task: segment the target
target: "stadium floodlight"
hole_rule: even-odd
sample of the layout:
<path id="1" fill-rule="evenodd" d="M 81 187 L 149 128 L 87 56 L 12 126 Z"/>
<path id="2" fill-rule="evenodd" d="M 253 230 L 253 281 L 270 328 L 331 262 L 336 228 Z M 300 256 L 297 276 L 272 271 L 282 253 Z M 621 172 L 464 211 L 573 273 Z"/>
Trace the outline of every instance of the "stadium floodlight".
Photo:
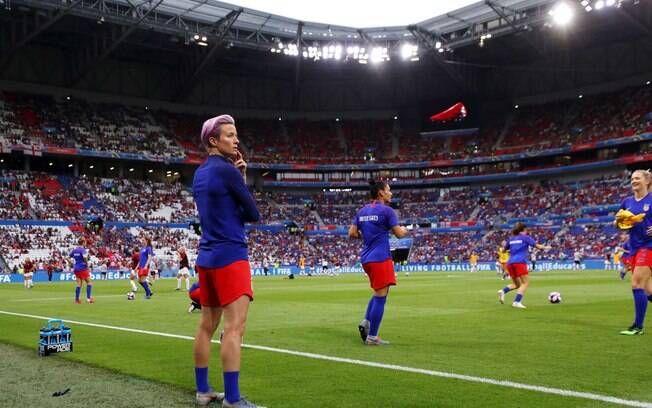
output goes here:
<path id="1" fill-rule="evenodd" d="M 578 97 L 578 99 L 582 99 L 583 98 L 583 94 L 579 94 Z"/>
<path id="2" fill-rule="evenodd" d="M 403 60 L 411 59 L 412 58 L 417 56 L 418 54 L 418 46 L 409 43 L 405 43 L 401 48 L 401 56 Z"/>
<path id="3" fill-rule="evenodd" d="M 198 40 L 200 39 L 200 36 L 197 34 L 196 33 L 193 37 L 193 39 L 197 41 Z"/>
<path id="4" fill-rule="evenodd" d="M 336 117 L 336 122 L 339 122 L 340 120 L 339 116 L 337 119 Z"/>
<path id="5" fill-rule="evenodd" d="M 67 166 L 70 168 L 74 167 L 73 166 L 73 164 L 71 163 Z"/>
<path id="6" fill-rule="evenodd" d="M 48 166 L 49 164 L 49 166 L 53 166 L 53 162 L 49 162 Z"/>
<path id="7" fill-rule="evenodd" d="M 614 6 L 616 2 L 615 0 L 606 0 L 606 1 L 605 5 L 609 7 Z"/>
<path id="8" fill-rule="evenodd" d="M 394 116 L 393 120 L 394 118 L 394 120 L 398 120 L 398 116 Z"/>
<path id="9" fill-rule="evenodd" d="M 373 63 L 379 63 L 385 61 L 389 61 L 390 59 L 388 55 L 388 51 L 387 47 L 373 47 L 369 56 L 370 61 Z"/>
<path id="10" fill-rule="evenodd" d="M 599 10 L 603 8 L 605 4 L 603 0 L 598 0 L 594 5 L 596 10 Z"/>
<path id="11" fill-rule="evenodd" d="M 109 170 L 111 171 L 115 170 L 115 167 L 113 166 L 111 166 Z"/>
<path id="12" fill-rule="evenodd" d="M 569 24 L 572 20 L 574 16 L 574 11 L 568 3 L 564 2 L 558 2 L 549 12 L 549 14 L 552 18 L 555 25 L 561 26 L 565 26 Z"/>
<path id="13" fill-rule="evenodd" d="M 593 10 L 593 8 L 589 5 L 588 4 L 585 8 L 586 11 L 589 12 Z"/>
<path id="14" fill-rule="evenodd" d="M 650 85 L 651 83 L 651 82 L 649 79 L 646 83 L 646 85 Z"/>
<path id="15" fill-rule="evenodd" d="M 129 171 L 129 172 L 133 172 L 135 169 L 134 168 L 130 168 Z"/>
<path id="16" fill-rule="evenodd" d="M 436 41 L 435 46 L 435 48 L 439 49 L 442 48 L 442 43 L 440 41 Z"/>
<path id="17" fill-rule="evenodd" d="M 519 109 L 519 105 L 517 104 L 515 104 L 514 107 L 514 109 Z"/>
<path id="18" fill-rule="evenodd" d="M 94 169 L 94 165 L 90 165 L 89 167 L 90 169 Z"/>
<path id="19" fill-rule="evenodd" d="M 407 43 L 401 47 L 401 57 L 405 60 L 409 59 L 411 57 L 412 53 L 412 45 Z"/>
<path id="20" fill-rule="evenodd" d="M 149 174 L 150 172 L 150 174 L 154 172 L 154 170 L 153 169 L 149 169 L 148 172 Z"/>
<path id="21" fill-rule="evenodd" d="M 580 4 L 584 7 L 585 7 L 589 5 L 589 1 L 587 0 L 582 0 Z"/>

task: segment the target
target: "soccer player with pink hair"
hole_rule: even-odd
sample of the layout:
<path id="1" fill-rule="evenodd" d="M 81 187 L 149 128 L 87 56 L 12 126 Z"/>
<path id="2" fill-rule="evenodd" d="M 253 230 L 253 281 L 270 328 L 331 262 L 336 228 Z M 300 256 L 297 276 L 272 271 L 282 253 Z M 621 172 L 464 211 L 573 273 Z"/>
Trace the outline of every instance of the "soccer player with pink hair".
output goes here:
<path id="1" fill-rule="evenodd" d="M 245 183 L 247 164 L 239 150 L 239 141 L 234 119 L 228 115 L 221 115 L 208 120 L 202 125 L 201 140 L 208 153 L 208 159 L 196 170 L 193 181 L 193 193 L 198 210 L 202 234 L 200 239 L 198 256 L 195 262 L 201 288 L 201 318 L 195 339 L 194 352 L 196 385 L 197 389 L 196 402 L 200 405 L 207 405 L 212 401 L 222 401 L 222 407 L 242 407 L 253 408 L 258 407 L 240 395 L 239 378 L 241 355 L 241 340 L 244 334 L 249 305 L 253 298 L 247 241 L 245 235 L 245 222 L 257 222 L 261 218 L 256 204 Z M 224 332 L 220 348 L 225 394 L 215 392 L 208 386 L 208 365 L 210 360 L 211 340 L 220 322 L 224 316 Z"/>

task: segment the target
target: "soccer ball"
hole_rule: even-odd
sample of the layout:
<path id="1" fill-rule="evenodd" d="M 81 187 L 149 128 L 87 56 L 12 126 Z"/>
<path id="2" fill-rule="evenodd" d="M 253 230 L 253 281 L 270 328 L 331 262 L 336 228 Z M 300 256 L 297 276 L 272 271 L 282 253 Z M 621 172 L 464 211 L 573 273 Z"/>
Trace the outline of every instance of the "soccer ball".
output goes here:
<path id="1" fill-rule="evenodd" d="M 410 273 L 409 272 L 405 272 L 405 276 L 410 276 Z"/>
<path id="2" fill-rule="evenodd" d="M 135 293 L 131 291 L 127 293 L 127 300 L 135 300 Z"/>
<path id="3" fill-rule="evenodd" d="M 561 294 L 558 292 L 551 292 L 548 297 L 548 299 L 550 303 L 557 304 L 561 302 L 562 300 Z"/>

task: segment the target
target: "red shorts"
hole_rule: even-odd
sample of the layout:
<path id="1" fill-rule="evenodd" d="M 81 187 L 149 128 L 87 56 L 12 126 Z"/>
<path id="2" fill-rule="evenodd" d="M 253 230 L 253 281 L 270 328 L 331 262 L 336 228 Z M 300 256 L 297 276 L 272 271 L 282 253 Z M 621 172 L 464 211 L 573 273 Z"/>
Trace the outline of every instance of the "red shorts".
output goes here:
<path id="1" fill-rule="evenodd" d="M 76 272 L 74 272 L 76 278 L 79 279 L 83 280 L 88 279 L 90 278 L 90 274 L 88 270 L 87 269 Z"/>
<path id="2" fill-rule="evenodd" d="M 528 275 L 528 271 L 527 264 L 525 263 L 515 263 L 513 264 L 508 264 L 507 266 L 507 270 L 511 278 L 514 279 L 519 277 Z"/>
<path id="3" fill-rule="evenodd" d="M 642 266 L 652 268 L 652 249 L 644 248 L 640 248 L 636 253 L 633 258 L 633 267 Z"/>
<path id="4" fill-rule="evenodd" d="M 224 307 L 235 301 L 245 294 L 253 301 L 253 292 L 251 280 L 251 271 L 249 262 L 246 260 L 240 260 L 220 268 L 206 268 L 196 265 L 196 269 L 199 275 L 201 305 L 209 307 Z"/>
<path id="5" fill-rule="evenodd" d="M 149 268 L 146 267 L 142 268 L 138 267 L 140 268 L 137 268 L 137 274 L 139 278 L 142 277 L 147 277 L 149 274 Z"/>
<path id="6" fill-rule="evenodd" d="M 363 269 L 368 276 L 370 281 L 371 289 L 378 290 L 389 286 L 396 285 L 396 280 L 392 259 L 388 259 L 380 262 L 371 262 L 363 264 Z"/>

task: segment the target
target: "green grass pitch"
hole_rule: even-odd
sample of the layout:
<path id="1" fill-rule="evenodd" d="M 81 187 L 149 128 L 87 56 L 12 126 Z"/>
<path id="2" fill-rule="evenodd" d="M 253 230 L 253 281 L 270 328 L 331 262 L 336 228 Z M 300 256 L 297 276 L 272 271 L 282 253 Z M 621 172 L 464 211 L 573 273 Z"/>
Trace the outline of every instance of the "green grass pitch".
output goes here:
<path id="1" fill-rule="evenodd" d="M 499 305 L 496 292 L 506 284 L 492 273 L 413 273 L 408 277 L 400 273 L 397 287 L 390 291 L 380 335 L 393 343 L 387 347 L 363 347 L 356 329 L 371 293 L 363 274 L 291 279 L 254 277 L 255 301 L 251 307 L 244 343 L 325 355 L 592 393 L 652 403 L 650 380 L 652 336 L 625 337 L 617 334 L 633 321 L 633 304 L 629 281 L 620 281 L 615 271 L 557 271 L 531 274 L 531 286 L 523 301 L 529 309 L 519 310 L 509 307 L 514 293 L 507 294 L 507 305 Z M 244 349 L 240 388 L 245 396 L 269 407 L 373 407 L 377 406 L 422 407 L 592 407 L 613 405 L 604 402 L 374 367 L 314 359 L 268 351 Z M 176 280 L 159 280 L 154 287 L 154 298 L 146 302 L 140 288 L 135 301 L 126 301 L 127 281 L 95 281 L 96 304 L 73 304 L 74 283 L 38 283 L 29 291 L 18 285 L 0 285 L 0 310 L 189 336 L 194 336 L 199 314 L 187 314 L 189 302 L 186 292 L 175 292 Z M 189 407 L 193 405 L 194 379 L 191 341 L 73 324 L 74 351 L 45 359 L 66 359 L 139 380 L 151 380 L 187 394 Z M 41 320 L 0 314 L 0 341 L 36 351 Z M 222 388 L 219 345 L 215 344 L 210 371 L 211 383 L 217 390 Z M 563 302 L 555 306 L 547 301 L 548 292 L 561 291 Z M 0 370 L 0 383 L 11 379 L 12 372 Z M 148 406 L 141 400 L 132 406 Z M 34 381 L 40 381 L 40 374 L 34 373 Z M 111 401 L 105 394 L 98 400 Z"/>

